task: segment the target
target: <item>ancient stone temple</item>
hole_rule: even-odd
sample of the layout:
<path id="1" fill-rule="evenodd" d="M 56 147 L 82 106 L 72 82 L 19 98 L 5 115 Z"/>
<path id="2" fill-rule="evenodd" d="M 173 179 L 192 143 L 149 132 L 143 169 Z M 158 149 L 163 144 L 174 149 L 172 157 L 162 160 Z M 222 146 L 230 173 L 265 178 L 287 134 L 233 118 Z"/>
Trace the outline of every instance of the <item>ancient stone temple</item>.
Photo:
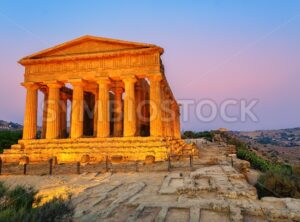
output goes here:
<path id="1" fill-rule="evenodd" d="M 98 161 L 116 156 L 124 160 L 144 160 L 149 157 L 156 160 L 165 160 L 170 153 L 178 152 L 184 143 L 180 138 L 179 107 L 167 82 L 162 62 L 160 57 L 163 53 L 163 49 L 155 45 L 88 36 L 84 36 L 26 57 L 19 61 L 25 68 L 24 80 L 22 84 L 27 91 L 24 121 L 23 139 L 4 152 L 1 156 L 5 162 L 18 161 L 19 157 L 26 156 L 32 161 L 45 161 L 54 156 L 61 162 L 79 161 L 83 155 L 89 155 L 91 161 Z M 37 123 L 38 109 L 43 109 L 43 117 L 41 133 L 37 134 Z M 38 91 L 42 92 L 44 102 L 42 108 L 38 106 Z"/>

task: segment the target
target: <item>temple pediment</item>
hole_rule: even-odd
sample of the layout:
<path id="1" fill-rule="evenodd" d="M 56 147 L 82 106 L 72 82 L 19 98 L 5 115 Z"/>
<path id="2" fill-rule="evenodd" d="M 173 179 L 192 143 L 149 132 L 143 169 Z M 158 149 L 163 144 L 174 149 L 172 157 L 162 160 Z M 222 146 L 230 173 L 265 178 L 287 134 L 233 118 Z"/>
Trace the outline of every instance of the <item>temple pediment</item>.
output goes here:
<path id="1" fill-rule="evenodd" d="M 99 37 L 89 36 L 84 36 L 64 43 L 50 48 L 31 55 L 26 57 L 21 60 L 30 60 L 48 58 L 62 57 L 71 56 L 82 55 L 108 53 L 118 53 L 127 51 L 149 49 L 156 48 L 162 51 L 162 49 L 156 45 L 141 43 L 131 42 L 120 40 Z"/>

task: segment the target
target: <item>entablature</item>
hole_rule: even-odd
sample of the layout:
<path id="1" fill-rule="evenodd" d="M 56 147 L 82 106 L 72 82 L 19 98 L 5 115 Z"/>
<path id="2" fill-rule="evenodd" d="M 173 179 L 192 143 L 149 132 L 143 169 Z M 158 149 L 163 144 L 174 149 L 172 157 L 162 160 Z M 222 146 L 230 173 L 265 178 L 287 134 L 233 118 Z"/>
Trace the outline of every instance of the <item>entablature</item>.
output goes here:
<path id="1" fill-rule="evenodd" d="M 155 72 L 160 71 L 161 67 L 160 58 L 159 52 L 154 54 L 140 55 L 134 55 L 123 57 L 108 58 L 102 59 L 97 59 L 74 61 L 67 61 L 56 63 L 42 63 L 26 65 L 25 68 L 25 81 L 35 81 L 36 78 L 39 81 L 44 78 L 46 80 L 53 79 L 57 80 L 57 79 L 61 80 L 70 78 L 70 75 L 83 78 L 92 78 L 99 75 L 103 76 L 107 76 L 126 75 L 126 73 L 130 73 L 134 72 L 136 75 L 149 74 L 149 71 Z"/>

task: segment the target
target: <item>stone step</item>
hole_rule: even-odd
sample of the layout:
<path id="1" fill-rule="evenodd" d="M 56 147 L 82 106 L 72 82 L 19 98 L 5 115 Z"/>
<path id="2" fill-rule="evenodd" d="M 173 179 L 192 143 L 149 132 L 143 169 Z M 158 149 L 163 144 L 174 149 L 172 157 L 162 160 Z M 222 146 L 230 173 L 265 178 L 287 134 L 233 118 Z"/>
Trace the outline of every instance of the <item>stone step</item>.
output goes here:
<path id="1" fill-rule="evenodd" d="M 120 142 L 112 143 L 108 143 L 104 142 L 106 143 L 57 143 L 39 144 L 26 144 L 25 147 L 46 147 L 44 146 L 50 147 L 54 147 L 59 145 L 70 146 L 70 147 L 77 146 L 77 147 L 88 146 L 102 147 L 111 146 L 117 146 L 115 147 L 122 146 L 153 146 L 170 145 L 165 142 L 146 142 L 142 143 L 138 142 L 134 143 L 124 143 Z M 178 144 L 174 144 L 172 145 L 176 145 Z"/>
<path id="2" fill-rule="evenodd" d="M 58 153 L 62 152 L 67 153 L 74 153 L 79 152 L 87 154 L 94 153 L 100 153 L 104 154 L 106 153 L 110 155 L 112 153 L 116 154 L 117 153 L 128 153 L 140 155 L 147 153 L 149 154 L 166 153 L 166 152 L 165 148 L 154 149 L 156 150 L 154 152 L 153 149 L 144 149 L 133 151 L 135 150 L 129 149 L 112 149 L 108 148 L 106 149 L 99 150 L 83 149 L 54 149 L 44 150 L 38 149 L 34 150 L 27 150 L 19 152 L 8 152 L 11 154 L 16 153 L 14 154 L 21 153 L 29 153 L 27 154 L 36 153 Z"/>
<path id="3" fill-rule="evenodd" d="M 175 154 L 180 152 L 184 146 L 183 140 L 179 139 L 143 137 L 136 137 L 132 138 L 91 138 L 69 139 L 60 139 L 48 140 L 44 139 L 36 140 L 20 140 L 18 144 L 12 146 L 13 149 L 5 150 L 3 155 L 7 161 L 13 160 L 14 161 L 19 157 L 26 155 L 30 160 L 35 162 L 46 160 L 53 156 L 57 157 L 59 161 L 69 162 L 80 161 L 82 155 L 89 155 L 95 160 L 100 159 L 107 155 L 110 157 L 114 155 L 124 156 L 123 158 L 131 160 L 144 160 L 148 156 L 154 156 L 156 161 L 165 160 L 167 157 L 170 150 L 175 151 Z"/>
<path id="4" fill-rule="evenodd" d="M 20 143 L 22 143 L 26 145 L 36 144 L 40 144 L 65 143 L 104 143 L 102 142 L 109 143 L 118 143 L 118 142 L 122 143 L 126 143 L 147 142 L 145 143 L 152 142 L 168 142 L 166 141 L 168 140 L 159 138 L 160 139 L 155 138 L 145 137 L 124 138 L 123 138 L 122 137 L 118 138 L 90 138 L 70 139 L 56 139 L 50 140 L 44 139 L 28 140 L 30 141 L 25 140 L 21 140 Z"/>
<path id="5" fill-rule="evenodd" d="M 135 150 L 133 149 L 137 149 L 158 148 L 167 148 L 168 146 L 164 144 L 154 145 L 147 145 L 149 146 L 141 145 L 122 145 L 116 146 L 118 145 L 102 146 L 93 145 L 95 146 L 85 145 L 78 146 L 80 145 L 67 146 L 64 146 L 60 144 L 55 145 L 57 146 L 28 146 L 27 145 L 26 150 L 45 149 L 57 149 L 55 148 L 64 149 L 104 149 L 109 148 L 114 149 L 129 148 Z"/>
<path id="6" fill-rule="evenodd" d="M 110 158 L 112 156 L 122 156 L 124 160 L 136 161 L 137 160 L 144 161 L 147 156 L 155 156 L 155 160 L 159 161 L 167 159 L 167 149 L 164 145 L 160 147 L 122 147 L 110 148 L 112 147 L 100 148 L 71 148 L 60 147 L 52 148 L 46 148 L 42 149 L 36 148 L 27 148 L 23 150 L 8 150 L 3 154 L 1 156 L 5 162 L 18 162 L 19 158 L 23 156 L 28 156 L 31 162 L 45 161 L 54 156 L 56 156 L 59 162 L 75 162 L 80 161 L 82 156 L 88 154 L 92 160 L 96 162 L 101 161 L 107 156 Z"/>

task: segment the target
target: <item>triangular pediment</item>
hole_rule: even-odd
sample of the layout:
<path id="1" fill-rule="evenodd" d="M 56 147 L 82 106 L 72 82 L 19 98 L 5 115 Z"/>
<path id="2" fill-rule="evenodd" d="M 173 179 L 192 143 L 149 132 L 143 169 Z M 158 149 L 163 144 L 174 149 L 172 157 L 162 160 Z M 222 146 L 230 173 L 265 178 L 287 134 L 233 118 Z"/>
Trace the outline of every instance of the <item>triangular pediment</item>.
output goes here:
<path id="1" fill-rule="evenodd" d="M 136 50 L 157 47 L 157 46 L 150 44 L 131 42 L 120 40 L 104 38 L 100 37 L 88 36 L 84 36 L 64 43 L 45 50 L 39 52 L 23 58 L 27 60 L 30 59 L 38 59 L 52 57 L 60 57 L 74 55 L 79 55 L 101 53 L 111 53 L 120 51 L 120 52 L 128 50 Z"/>

